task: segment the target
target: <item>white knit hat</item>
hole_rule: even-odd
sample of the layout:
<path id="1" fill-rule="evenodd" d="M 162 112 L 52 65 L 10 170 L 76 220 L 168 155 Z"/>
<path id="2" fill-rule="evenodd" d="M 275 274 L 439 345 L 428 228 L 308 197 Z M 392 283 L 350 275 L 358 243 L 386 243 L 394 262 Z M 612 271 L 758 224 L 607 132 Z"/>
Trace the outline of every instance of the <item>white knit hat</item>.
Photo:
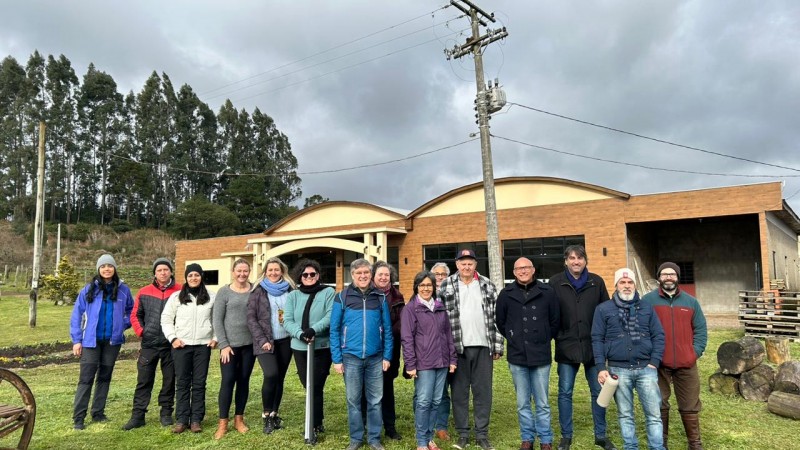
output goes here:
<path id="1" fill-rule="evenodd" d="M 622 278 L 627 278 L 631 279 L 636 284 L 635 278 L 635 274 L 632 269 L 626 268 L 622 268 L 615 271 L 614 282 L 615 288 L 617 284 Z"/>

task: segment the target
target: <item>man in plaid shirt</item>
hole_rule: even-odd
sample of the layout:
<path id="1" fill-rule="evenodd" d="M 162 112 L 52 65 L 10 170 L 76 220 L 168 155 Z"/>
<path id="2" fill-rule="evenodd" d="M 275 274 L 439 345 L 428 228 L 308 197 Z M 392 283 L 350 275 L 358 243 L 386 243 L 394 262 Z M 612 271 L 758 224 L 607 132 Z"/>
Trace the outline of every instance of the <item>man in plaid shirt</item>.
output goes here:
<path id="1" fill-rule="evenodd" d="M 458 272 L 442 281 L 437 295 L 445 306 L 450 321 L 454 342 L 458 356 L 458 364 L 452 382 L 453 415 L 456 429 L 459 436 L 453 448 L 462 449 L 467 447 L 470 435 L 469 418 L 469 396 L 472 389 L 476 444 L 484 450 L 494 449 L 488 438 L 488 431 L 492 401 L 492 385 L 493 361 L 499 359 L 503 352 L 503 339 L 495 325 L 495 313 L 497 290 L 494 284 L 487 278 L 475 273 L 477 263 L 474 250 L 462 249 L 456 256 L 456 264 Z"/>

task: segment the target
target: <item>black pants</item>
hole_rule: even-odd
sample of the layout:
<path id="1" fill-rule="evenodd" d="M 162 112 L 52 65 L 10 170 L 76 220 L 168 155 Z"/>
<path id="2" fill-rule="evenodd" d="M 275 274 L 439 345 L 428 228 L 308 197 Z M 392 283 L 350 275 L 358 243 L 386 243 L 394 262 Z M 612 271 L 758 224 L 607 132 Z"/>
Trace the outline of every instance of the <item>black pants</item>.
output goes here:
<path id="1" fill-rule="evenodd" d="M 220 389 L 218 398 L 219 414 L 219 419 L 226 419 L 229 417 L 230 407 L 234 397 L 234 387 L 235 389 L 235 415 L 243 415 L 249 395 L 250 378 L 255 362 L 255 358 L 252 345 L 249 344 L 244 346 L 232 348 L 233 352 L 227 364 L 220 363 L 221 379 Z"/>
<path id="2" fill-rule="evenodd" d="M 73 421 L 82 421 L 86 417 L 93 384 L 95 385 L 95 389 L 91 412 L 92 417 L 97 417 L 104 414 L 105 407 L 115 363 L 122 345 L 112 345 L 107 341 L 97 341 L 95 348 L 83 347 L 80 359 L 80 373 L 74 400 L 73 411 Z"/>
<path id="3" fill-rule="evenodd" d="M 285 377 L 289 367 L 292 355 L 291 345 L 291 337 L 273 341 L 273 353 L 267 353 L 258 355 L 258 360 L 263 372 L 263 379 L 261 392 L 263 412 L 269 413 L 278 411 L 283 396 Z"/>
<path id="4" fill-rule="evenodd" d="M 476 438 L 487 438 L 492 402 L 492 387 L 493 365 L 492 355 L 487 347 L 464 347 L 464 353 L 458 355 L 457 367 L 451 385 L 451 394 L 454 423 L 459 436 L 468 438 L 470 433 L 469 420 L 469 400 L 471 391 L 473 398 L 474 427 Z"/>
<path id="5" fill-rule="evenodd" d="M 326 348 L 324 349 L 316 349 L 314 352 L 314 378 L 313 382 L 314 406 L 314 416 L 313 425 L 316 427 L 322 425 L 324 416 L 323 412 L 324 396 L 324 386 L 329 375 L 332 359 L 330 349 Z M 307 361 L 308 356 L 306 351 L 293 350 L 299 378 L 304 388 L 308 389 L 306 377 Z"/>
<path id="6" fill-rule="evenodd" d="M 205 414 L 205 393 L 211 349 L 206 345 L 191 345 L 172 350 L 176 376 L 176 422 L 186 424 L 202 422 Z"/>
<path id="7" fill-rule="evenodd" d="M 138 375 L 133 402 L 132 417 L 144 420 L 151 398 L 152 390 L 154 386 L 157 367 L 160 361 L 162 380 L 161 388 L 158 397 L 158 403 L 161 408 L 161 417 L 172 415 L 175 395 L 175 372 L 171 349 L 167 347 L 161 348 L 141 348 L 137 362 Z"/>
<path id="8" fill-rule="evenodd" d="M 381 403 L 381 410 L 384 429 L 387 431 L 396 431 L 396 413 L 395 406 L 394 383 L 397 374 L 386 370 L 383 374 L 383 395 Z M 366 424 L 366 411 L 367 407 L 366 400 L 366 394 L 362 392 L 361 408 L 363 420 Z"/>

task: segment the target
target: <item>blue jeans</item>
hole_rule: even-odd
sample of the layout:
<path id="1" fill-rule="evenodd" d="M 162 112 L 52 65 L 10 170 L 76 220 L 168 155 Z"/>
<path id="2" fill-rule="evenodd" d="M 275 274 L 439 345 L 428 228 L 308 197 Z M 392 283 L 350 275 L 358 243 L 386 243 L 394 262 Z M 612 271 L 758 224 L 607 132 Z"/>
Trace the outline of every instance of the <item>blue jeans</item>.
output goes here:
<path id="1" fill-rule="evenodd" d="M 534 442 L 538 434 L 541 444 L 553 443 L 553 432 L 551 426 L 551 413 L 548 399 L 549 385 L 550 364 L 532 367 L 516 365 L 509 363 L 509 367 L 516 392 L 516 399 L 521 436 L 522 441 Z M 535 420 L 531 408 L 531 396 L 533 396 L 535 407 Z"/>
<path id="2" fill-rule="evenodd" d="M 362 443 L 365 432 L 361 409 L 362 389 L 365 393 L 367 402 L 367 417 L 366 424 L 368 436 L 368 444 L 379 443 L 382 424 L 381 404 L 383 393 L 383 384 L 382 355 L 380 354 L 363 359 L 350 354 L 343 354 L 344 378 L 348 412 L 349 435 L 351 443 Z"/>
<path id="3" fill-rule="evenodd" d="M 428 443 L 433 440 L 433 433 L 438 407 L 440 403 L 448 368 L 440 368 L 438 369 L 422 370 L 417 372 L 417 377 L 415 381 L 414 406 L 415 414 L 415 424 L 417 447 L 427 447 Z"/>
<path id="4" fill-rule="evenodd" d="M 562 437 L 573 438 L 573 391 L 577 374 L 580 368 L 580 364 L 558 363 L 558 398 L 559 420 Z M 599 366 L 593 364 L 588 366 L 584 363 L 584 373 L 590 390 L 591 400 L 591 407 L 595 437 L 606 437 L 606 410 L 596 403 L 601 387 L 598 381 Z"/>
<path id="5" fill-rule="evenodd" d="M 445 379 L 442 391 L 441 401 L 436 412 L 435 426 L 435 430 L 448 430 L 451 401 L 449 393 L 449 385 L 448 376 L 445 376 Z"/>
<path id="6" fill-rule="evenodd" d="M 621 432 L 625 450 L 635 450 L 639 449 L 634 418 L 634 409 L 633 392 L 635 388 L 645 416 L 645 426 L 649 450 L 663 450 L 663 432 L 660 414 L 660 407 L 661 397 L 658 385 L 657 372 L 656 368 L 630 369 L 612 367 L 611 372 L 619 376 L 619 384 L 615 394 L 615 400 L 617 404 Z"/>

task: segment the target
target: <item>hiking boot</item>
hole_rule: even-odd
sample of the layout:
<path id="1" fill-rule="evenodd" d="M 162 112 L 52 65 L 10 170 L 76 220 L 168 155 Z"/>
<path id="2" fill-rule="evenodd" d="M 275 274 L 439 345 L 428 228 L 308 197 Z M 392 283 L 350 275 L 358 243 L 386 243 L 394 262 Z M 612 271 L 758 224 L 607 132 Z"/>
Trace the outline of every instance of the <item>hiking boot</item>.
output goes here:
<path id="1" fill-rule="evenodd" d="M 595 440 L 595 445 L 602 447 L 605 450 L 618 450 L 615 446 L 611 441 L 611 440 L 605 437 L 596 437 Z"/>
<path id="2" fill-rule="evenodd" d="M 200 423 L 198 422 L 192 422 L 190 426 L 190 429 L 192 433 L 201 433 L 202 431 L 202 427 Z"/>
<path id="3" fill-rule="evenodd" d="M 467 448 L 469 444 L 469 440 L 468 437 L 464 436 L 460 436 L 457 440 L 457 442 L 453 444 L 453 447 L 457 449 L 463 450 Z"/>
<path id="4" fill-rule="evenodd" d="M 180 434 L 186 431 L 187 429 L 187 425 L 183 423 L 178 422 L 174 427 L 172 431 L 175 434 Z"/>
<path id="5" fill-rule="evenodd" d="M 105 423 L 110 421 L 110 419 L 103 413 L 102 413 L 92 416 L 92 421 L 98 423 Z"/>
<path id="6" fill-rule="evenodd" d="M 219 419 L 218 426 L 218 428 L 214 435 L 214 439 L 217 440 L 221 439 L 227 433 L 228 429 L 229 419 Z"/>
<path id="7" fill-rule="evenodd" d="M 532 450 L 533 448 L 533 443 L 530 441 L 522 441 L 519 450 Z"/>
<path id="8" fill-rule="evenodd" d="M 283 419 L 279 416 L 277 414 L 273 416 L 273 421 L 274 429 L 277 430 L 283 428 Z M 322 427 L 322 432 L 324 432 L 324 427 Z M 314 431 L 321 432 L 316 430 L 316 426 Z"/>
<path id="9" fill-rule="evenodd" d="M 75 420 L 74 423 L 73 428 L 76 430 L 84 430 L 85 428 L 85 424 L 83 419 L 78 419 L 80 420 Z"/>
<path id="10" fill-rule="evenodd" d="M 397 429 L 387 429 L 385 432 L 385 436 L 393 440 L 398 440 L 398 441 L 402 440 L 402 436 L 395 430 Z"/>
<path id="11" fill-rule="evenodd" d="M 234 420 L 234 427 L 238 432 L 243 434 L 250 430 L 249 428 L 246 424 L 244 420 L 243 415 L 235 415 Z M 274 425 L 274 417 L 273 419 L 273 427 Z"/>
<path id="12" fill-rule="evenodd" d="M 174 421 L 171 415 L 163 416 L 163 414 L 160 418 L 160 422 L 161 426 L 166 427 L 170 426 L 174 424 Z"/>
<path id="13" fill-rule="evenodd" d="M 263 433 L 266 434 L 271 434 L 275 429 L 274 421 L 274 417 L 270 415 L 267 415 L 263 417 Z"/>
<path id="14" fill-rule="evenodd" d="M 441 440 L 445 441 L 449 441 L 451 438 L 447 430 L 441 429 L 443 430 L 437 430 L 435 433 L 435 437 Z"/>
<path id="15" fill-rule="evenodd" d="M 476 444 L 483 450 L 495 450 L 495 448 L 490 442 L 487 438 L 476 438 Z"/>
<path id="16" fill-rule="evenodd" d="M 572 442 L 572 438 L 562 437 L 558 445 L 557 450 L 570 450 L 570 449 Z"/>
<path id="17" fill-rule="evenodd" d="M 145 420 L 142 418 L 136 417 L 132 417 L 124 426 L 123 424 L 122 430 L 127 431 L 137 428 L 145 426 Z"/>

